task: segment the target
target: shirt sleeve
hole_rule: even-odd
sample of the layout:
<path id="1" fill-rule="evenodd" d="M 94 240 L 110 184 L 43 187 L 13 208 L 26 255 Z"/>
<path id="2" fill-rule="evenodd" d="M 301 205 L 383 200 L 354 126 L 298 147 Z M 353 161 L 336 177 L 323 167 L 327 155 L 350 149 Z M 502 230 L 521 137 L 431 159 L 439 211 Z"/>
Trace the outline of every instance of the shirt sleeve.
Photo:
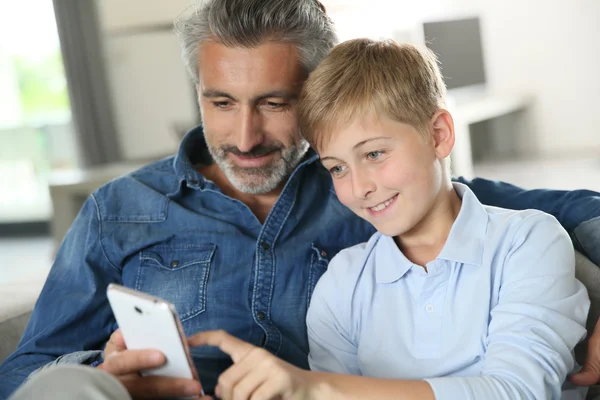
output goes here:
<path id="1" fill-rule="evenodd" d="M 307 325 L 310 354 L 309 355 L 309 364 L 312 371 L 343 373 L 355 375 L 361 375 L 357 357 L 357 347 L 349 329 L 351 325 L 351 317 L 350 313 L 351 297 L 346 287 L 353 274 L 349 273 L 345 276 L 340 275 L 337 270 L 344 269 L 349 272 L 349 263 L 353 261 L 343 251 L 331 260 L 328 270 L 319 281 L 315 288 L 307 315 Z"/>
<path id="2" fill-rule="evenodd" d="M 528 190 L 508 183 L 477 178 L 470 181 L 462 177 L 454 179 L 468 186 L 482 203 L 494 206 L 517 210 L 534 209 L 540 210 L 554 216 L 571 235 L 574 229 L 587 221 L 600 217 L 600 193 L 588 190 L 572 190 L 568 191 L 562 190 L 540 189 Z"/>
<path id="3" fill-rule="evenodd" d="M 487 348 L 481 376 L 460 378 L 456 377 L 426 379 L 433 388 L 437 400 L 464 399 L 481 399 L 492 400 L 507 399 L 561 399 L 561 386 L 574 366 L 573 348 L 585 335 L 585 323 L 590 302 L 585 289 L 574 277 L 575 266 L 574 251 L 568 235 L 553 217 L 537 212 L 523 221 L 515 234 L 503 266 L 497 305 L 492 309 L 487 338 Z"/>
<path id="4" fill-rule="evenodd" d="M 114 319 L 106 297 L 106 289 L 109 283 L 121 281 L 121 271 L 109 261 L 101 245 L 101 227 L 99 211 L 95 197 L 91 196 L 85 203 L 62 243 L 40 296 L 35 306 L 30 320 L 16 351 L 0 365 L 0 399 L 8 398 L 27 378 L 34 371 L 48 364 L 71 362 L 78 359 L 83 363 L 97 361 L 99 352 L 93 353 L 94 357 L 79 357 L 83 352 L 102 349 L 112 332 L 114 325 Z M 62 357 L 72 353 L 74 357 Z"/>

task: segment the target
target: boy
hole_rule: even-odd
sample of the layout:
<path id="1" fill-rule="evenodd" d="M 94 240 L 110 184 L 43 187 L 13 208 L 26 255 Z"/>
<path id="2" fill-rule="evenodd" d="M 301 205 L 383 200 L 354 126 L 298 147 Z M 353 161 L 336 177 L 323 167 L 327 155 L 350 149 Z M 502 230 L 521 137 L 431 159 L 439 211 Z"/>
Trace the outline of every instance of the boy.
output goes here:
<path id="1" fill-rule="evenodd" d="M 317 398 L 440 399 L 540 399 L 583 398 L 585 391 L 561 387 L 575 366 L 572 350 L 585 334 L 585 322 L 589 305 L 586 290 L 574 277 L 574 252 L 568 235 L 553 217 L 535 210 L 517 211 L 483 206 L 466 186 L 450 180 L 449 156 L 455 142 L 452 116 L 444 109 L 445 87 L 434 55 L 410 45 L 356 39 L 337 46 L 309 77 L 301 97 L 300 118 L 305 137 L 319 152 L 322 164 L 331 174 L 339 201 L 373 225 L 379 231 L 366 243 L 340 252 L 330 263 L 328 269 L 315 288 L 307 318 L 311 370 L 323 372 L 304 372 L 248 344 L 223 340 L 224 334 L 199 334 L 191 343 L 218 345 L 231 354 L 236 364 L 221 376 L 217 390 L 222 398 L 276 398 L 313 399 Z"/>

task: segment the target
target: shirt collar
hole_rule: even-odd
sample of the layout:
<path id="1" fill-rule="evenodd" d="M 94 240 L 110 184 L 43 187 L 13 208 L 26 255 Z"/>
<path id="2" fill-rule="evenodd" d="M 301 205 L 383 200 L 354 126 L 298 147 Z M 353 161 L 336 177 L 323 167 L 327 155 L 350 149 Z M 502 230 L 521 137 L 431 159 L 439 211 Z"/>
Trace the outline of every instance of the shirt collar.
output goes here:
<path id="1" fill-rule="evenodd" d="M 196 169 L 195 165 L 209 165 L 213 163 L 206 141 L 204 137 L 203 127 L 200 125 L 188 132 L 184 137 L 181 143 L 177 154 L 173 162 L 173 166 L 178 182 L 177 188 L 167 195 L 171 197 L 177 195 L 181 192 L 184 183 L 189 187 L 193 189 L 203 189 L 207 180 Z M 316 162 L 319 158 L 318 154 L 311 148 L 308 151 L 303 160 L 296 170 L 306 165 Z"/>
<path id="2" fill-rule="evenodd" d="M 376 271 L 375 271 L 377 283 L 392 283 L 400 279 L 410 270 L 413 265 L 411 261 L 407 259 L 399 249 L 394 239 L 389 236 L 381 235 L 377 244 L 374 255 L 375 255 L 374 263 Z"/>
<path id="3" fill-rule="evenodd" d="M 179 193 L 182 187 L 184 182 L 189 186 L 193 188 L 203 187 L 204 179 L 202 175 L 198 172 L 194 166 L 199 164 L 210 165 L 213 161 L 205 141 L 202 126 L 198 126 L 187 133 L 184 137 L 181 143 L 177 154 L 173 162 L 174 171 L 178 180 L 178 185 L 175 191 L 170 195 L 175 195 Z"/>
<path id="4" fill-rule="evenodd" d="M 462 199 L 462 204 L 458 215 L 451 229 L 449 236 L 437 259 L 442 259 L 472 265 L 481 266 L 482 262 L 485 238 L 487 230 L 488 220 L 488 214 L 484 207 L 479 201 L 471 190 L 466 185 L 455 182 L 453 185 L 456 192 Z"/>
<path id="5" fill-rule="evenodd" d="M 453 224 L 448 237 L 437 259 L 452 261 L 460 263 L 478 266 L 482 266 L 483 250 L 488 221 L 488 213 L 469 188 L 465 185 L 458 183 L 453 183 L 455 191 L 462 199 L 462 204 L 458 216 Z M 392 237 L 381 235 L 377 243 L 375 254 L 376 279 L 378 283 L 392 283 L 402 278 L 411 268 L 414 264 L 400 251 Z"/>

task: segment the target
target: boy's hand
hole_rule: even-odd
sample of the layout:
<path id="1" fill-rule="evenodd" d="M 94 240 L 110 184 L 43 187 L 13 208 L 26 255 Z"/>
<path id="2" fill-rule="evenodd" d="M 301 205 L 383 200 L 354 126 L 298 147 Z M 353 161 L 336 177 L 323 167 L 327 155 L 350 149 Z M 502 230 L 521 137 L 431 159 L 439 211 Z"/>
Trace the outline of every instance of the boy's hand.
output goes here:
<path id="1" fill-rule="evenodd" d="M 140 376 L 139 371 L 160 366 L 165 363 L 165 356 L 157 350 L 128 350 L 123 339 L 122 333 L 118 329 L 111 336 L 104 350 L 104 363 L 97 367 L 116 377 L 130 394 L 133 399 L 158 399 L 168 397 L 200 396 L 201 389 L 199 381 L 157 376 Z"/>
<path id="2" fill-rule="evenodd" d="M 190 346 L 198 346 L 203 345 L 219 347 L 223 351 L 231 356 L 234 365 L 221 374 L 215 391 L 216 395 L 224 400 L 276 399 L 297 400 L 309 400 L 311 387 L 310 372 L 298 368 L 278 358 L 267 351 L 240 340 L 222 331 L 210 331 L 197 334 L 188 339 Z"/>

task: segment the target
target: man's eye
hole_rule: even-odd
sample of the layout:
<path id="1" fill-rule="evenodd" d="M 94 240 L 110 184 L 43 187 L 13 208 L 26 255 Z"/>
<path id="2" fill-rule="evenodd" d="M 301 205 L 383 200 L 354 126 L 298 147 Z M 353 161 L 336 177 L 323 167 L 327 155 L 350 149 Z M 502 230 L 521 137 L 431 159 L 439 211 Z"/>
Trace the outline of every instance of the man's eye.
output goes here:
<path id="1" fill-rule="evenodd" d="M 287 103 L 273 102 L 266 102 L 267 107 L 271 108 L 272 109 L 280 109 L 285 107 L 286 105 L 287 107 Z"/>
<path id="2" fill-rule="evenodd" d="M 217 108 L 228 108 L 226 107 L 230 106 L 230 102 L 226 101 L 219 101 L 217 102 L 213 102 L 213 105 Z"/>
<path id="3" fill-rule="evenodd" d="M 373 151 L 368 153 L 367 154 L 367 158 L 371 160 L 376 160 L 384 153 L 381 151 Z"/>

